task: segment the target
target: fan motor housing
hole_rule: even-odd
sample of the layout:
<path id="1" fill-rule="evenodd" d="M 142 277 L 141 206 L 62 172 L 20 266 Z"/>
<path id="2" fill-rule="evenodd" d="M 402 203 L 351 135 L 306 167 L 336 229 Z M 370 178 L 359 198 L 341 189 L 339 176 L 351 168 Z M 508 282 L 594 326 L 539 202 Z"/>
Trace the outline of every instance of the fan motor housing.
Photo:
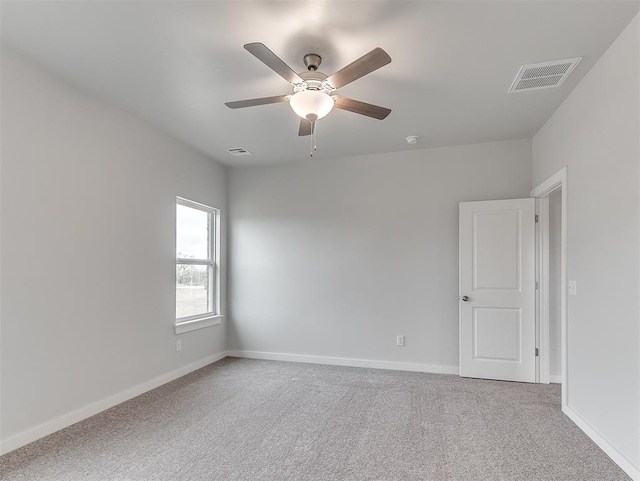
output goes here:
<path id="1" fill-rule="evenodd" d="M 331 85 L 326 82 L 327 75 L 321 72 L 317 71 L 308 71 L 299 73 L 299 75 L 304 81 L 303 83 L 294 86 L 294 93 L 305 90 L 314 90 L 330 92 L 335 90 Z"/>

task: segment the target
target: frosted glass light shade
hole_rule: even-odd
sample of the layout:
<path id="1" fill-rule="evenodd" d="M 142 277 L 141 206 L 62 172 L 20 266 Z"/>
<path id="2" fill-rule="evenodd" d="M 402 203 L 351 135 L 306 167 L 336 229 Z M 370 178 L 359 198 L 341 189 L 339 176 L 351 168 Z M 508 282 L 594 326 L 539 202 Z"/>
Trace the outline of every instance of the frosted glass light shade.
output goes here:
<path id="1" fill-rule="evenodd" d="M 297 115 L 304 119 L 315 120 L 325 117 L 332 109 L 334 105 L 333 99 L 325 92 L 313 90 L 305 90 L 296 93 L 291 97 L 290 102 L 291 107 Z"/>

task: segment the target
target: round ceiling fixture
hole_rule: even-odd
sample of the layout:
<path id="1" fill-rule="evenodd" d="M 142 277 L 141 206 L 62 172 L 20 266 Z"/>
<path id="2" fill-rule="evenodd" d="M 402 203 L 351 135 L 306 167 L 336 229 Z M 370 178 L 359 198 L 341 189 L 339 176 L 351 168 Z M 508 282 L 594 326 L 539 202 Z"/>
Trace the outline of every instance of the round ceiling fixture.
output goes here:
<path id="1" fill-rule="evenodd" d="M 329 114 L 334 106 L 334 100 L 330 95 L 323 91 L 317 90 L 303 90 L 293 94 L 290 100 L 291 109 L 300 117 L 307 120 L 314 121 L 322 118 Z"/>
<path id="2" fill-rule="evenodd" d="M 419 138 L 418 136 L 409 136 L 407 137 L 406 138 L 406 142 L 411 145 L 416 144 Z"/>

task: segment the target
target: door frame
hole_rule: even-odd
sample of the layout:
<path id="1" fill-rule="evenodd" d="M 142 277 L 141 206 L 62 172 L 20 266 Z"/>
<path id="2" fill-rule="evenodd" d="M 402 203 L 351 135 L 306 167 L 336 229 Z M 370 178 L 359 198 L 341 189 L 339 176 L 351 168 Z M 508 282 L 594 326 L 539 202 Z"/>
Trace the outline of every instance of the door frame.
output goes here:
<path id="1" fill-rule="evenodd" d="M 536 234 L 537 238 L 536 260 L 539 276 L 539 293 L 536 300 L 536 309 L 539 322 L 538 330 L 540 355 L 539 368 L 539 382 L 548 383 L 550 379 L 549 366 L 549 219 L 548 198 L 553 192 L 561 191 L 561 212 L 560 297 L 561 351 L 561 366 L 562 408 L 567 407 L 568 395 L 568 344 L 567 273 L 567 192 L 568 168 L 564 167 L 531 191 L 530 196 L 536 199 L 539 222 L 539 227 Z"/>

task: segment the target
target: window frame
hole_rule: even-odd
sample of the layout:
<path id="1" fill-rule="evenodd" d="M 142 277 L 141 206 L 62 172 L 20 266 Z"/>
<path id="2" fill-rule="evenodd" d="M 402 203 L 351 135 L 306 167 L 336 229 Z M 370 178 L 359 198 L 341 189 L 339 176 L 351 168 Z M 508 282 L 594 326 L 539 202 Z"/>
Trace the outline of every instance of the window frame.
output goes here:
<path id="1" fill-rule="evenodd" d="M 204 266 L 210 267 L 208 283 L 215 288 L 208 288 L 208 305 L 211 306 L 209 312 L 179 318 L 174 317 L 175 321 L 174 326 L 176 334 L 220 324 L 223 317 L 220 307 L 220 268 L 219 264 L 220 256 L 220 210 L 210 206 L 177 196 L 176 203 L 175 243 L 174 248 L 176 268 L 174 272 L 175 277 L 174 306 L 174 316 L 176 316 L 177 304 L 177 266 L 181 264 Z M 205 212 L 208 217 L 208 238 L 209 244 L 208 248 L 209 254 L 207 259 L 178 258 L 177 245 L 178 236 L 177 215 L 177 209 L 179 205 Z"/>

